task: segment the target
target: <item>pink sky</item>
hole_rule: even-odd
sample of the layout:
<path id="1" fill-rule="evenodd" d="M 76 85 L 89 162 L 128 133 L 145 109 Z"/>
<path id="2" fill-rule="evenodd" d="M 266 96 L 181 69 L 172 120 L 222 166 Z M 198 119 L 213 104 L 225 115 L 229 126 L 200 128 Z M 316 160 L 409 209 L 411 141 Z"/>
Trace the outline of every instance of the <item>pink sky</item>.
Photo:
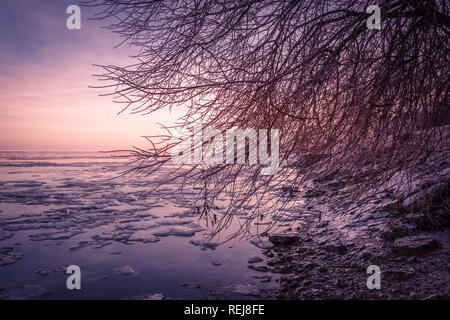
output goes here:
<path id="1" fill-rule="evenodd" d="M 1 43 L 0 50 L 9 48 L 9 55 L 0 53 L 0 150 L 105 150 L 129 148 L 133 146 L 144 147 L 148 145 L 142 136 L 160 133 L 157 122 L 168 123 L 174 116 L 165 112 L 144 116 L 124 113 L 117 115 L 123 106 L 112 103 L 112 97 L 102 97 L 98 95 L 109 91 L 87 87 L 104 84 L 91 75 L 101 72 L 101 69 L 92 66 L 92 64 L 108 64 L 125 65 L 131 59 L 127 56 L 132 53 L 129 48 L 125 46 L 118 49 L 112 49 L 118 40 L 107 30 L 101 29 L 96 25 L 83 22 L 81 30 L 66 30 L 61 22 L 65 22 L 64 11 L 62 14 L 46 16 L 35 24 L 30 23 L 30 32 L 34 40 L 43 40 L 32 47 L 33 52 L 29 59 L 18 59 L 13 56 L 27 53 L 20 50 L 30 50 L 28 45 Z M 38 20 L 39 16 L 27 15 L 30 21 Z M 39 31 L 31 30 L 38 24 Z M 53 30 L 56 24 L 61 29 Z"/>

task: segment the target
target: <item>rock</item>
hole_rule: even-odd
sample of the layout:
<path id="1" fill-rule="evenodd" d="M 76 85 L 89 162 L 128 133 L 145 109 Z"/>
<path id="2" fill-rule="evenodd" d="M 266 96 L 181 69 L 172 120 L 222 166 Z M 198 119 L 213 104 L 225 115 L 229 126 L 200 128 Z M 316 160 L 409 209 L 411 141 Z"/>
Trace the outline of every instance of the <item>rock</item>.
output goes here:
<path id="1" fill-rule="evenodd" d="M 142 231 L 137 231 L 132 235 L 130 236 L 128 240 L 134 242 L 153 243 L 158 242 L 161 240 L 159 238 L 154 235 L 151 234 L 144 230 Z"/>
<path id="2" fill-rule="evenodd" d="M 399 200 L 393 200 L 382 203 L 382 204 L 380 209 L 384 211 L 392 212 L 392 211 L 396 212 L 401 208 L 402 204 Z"/>
<path id="3" fill-rule="evenodd" d="M 415 292 L 412 292 L 410 293 L 408 298 L 411 300 L 415 300 L 419 299 L 419 294 Z"/>
<path id="4" fill-rule="evenodd" d="M 336 287 L 341 288 L 345 287 L 346 286 L 345 282 L 341 279 L 337 278 L 339 279 L 336 279 L 335 283 Z"/>
<path id="5" fill-rule="evenodd" d="M 255 276 L 252 278 L 259 279 L 261 283 L 267 283 L 271 281 L 272 279 L 272 277 L 268 276 Z"/>
<path id="6" fill-rule="evenodd" d="M 10 238 L 15 234 L 13 233 L 8 231 L 0 230 L 0 241 L 2 241 Z"/>
<path id="7" fill-rule="evenodd" d="M 450 299 L 449 296 L 442 294 L 435 294 L 431 295 L 423 299 L 424 300 L 448 300 Z"/>
<path id="8" fill-rule="evenodd" d="M 262 253 L 267 257 L 272 258 L 274 257 L 274 253 L 273 252 L 269 250 L 266 250 Z"/>
<path id="9" fill-rule="evenodd" d="M 387 280 L 405 280 L 413 277 L 414 275 L 414 273 L 409 271 L 401 270 L 394 270 L 390 269 L 392 270 L 387 270 L 382 272 L 382 277 Z"/>
<path id="10" fill-rule="evenodd" d="M 385 262 L 386 258 L 386 257 L 383 253 L 379 252 L 363 251 L 359 256 L 361 259 L 375 263 L 381 263 Z"/>
<path id="11" fill-rule="evenodd" d="M 443 199 L 447 197 L 450 187 L 450 182 L 444 182 L 440 183 L 437 183 L 426 189 L 420 191 L 405 199 L 402 204 L 407 210 L 420 209 L 427 205 L 431 203 L 438 204 L 442 203 Z"/>
<path id="12" fill-rule="evenodd" d="M 306 270 L 311 270 L 317 267 L 318 266 L 317 263 L 308 261 L 305 261 L 301 264 L 300 265 Z"/>
<path id="13" fill-rule="evenodd" d="M 347 252 L 347 248 L 345 245 L 341 244 L 330 244 L 326 246 L 325 245 L 324 249 L 329 252 L 333 252 L 341 255 L 346 253 Z"/>
<path id="14" fill-rule="evenodd" d="M 199 246 L 201 250 L 205 250 L 207 249 L 214 250 L 217 248 L 219 244 L 214 242 L 205 242 L 198 240 L 192 240 L 188 242 L 195 246 Z"/>
<path id="15" fill-rule="evenodd" d="M 144 295 L 144 300 L 163 300 L 164 298 L 163 294 L 159 293 L 157 294 L 151 294 L 153 295 L 148 294 Z"/>
<path id="16" fill-rule="evenodd" d="M 256 257 L 252 257 L 248 259 L 248 263 L 250 264 L 257 263 L 263 261 L 263 259 L 259 257 L 255 256 Z"/>
<path id="17" fill-rule="evenodd" d="M 251 239 L 250 242 L 251 243 L 257 247 L 261 249 L 270 249 L 274 246 L 273 245 L 270 241 L 264 241 L 260 239 L 256 238 L 255 239 Z"/>
<path id="18" fill-rule="evenodd" d="M 132 267 L 128 266 L 123 266 L 125 267 L 116 268 L 116 271 L 122 274 L 127 276 L 134 275 L 136 272 Z"/>
<path id="19" fill-rule="evenodd" d="M 308 189 L 304 195 L 305 198 L 313 198 L 322 196 L 326 194 L 326 191 L 318 189 Z"/>
<path id="20" fill-rule="evenodd" d="M 438 249 L 442 248 L 442 244 L 437 240 L 429 237 L 421 236 L 411 236 L 407 237 L 399 238 L 395 240 L 393 245 L 396 250 L 403 255 L 418 256 L 431 252 Z"/>
<path id="21" fill-rule="evenodd" d="M 269 241 L 275 245 L 286 245 L 293 244 L 298 242 L 300 238 L 299 235 L 295 234 L 274 234 L 269 236 Z"/>
<path id="22" fill-rule="evenodd" d="M 409 236 L 411 235 L 412 229 L 412 228 L 405 225 L 397 224 L 393 224 L 389 226 L 388 225 L 388 230 L 383 231 L 381 234 L 381 238 L 382 238 L 389 241 L 394 241 L 398 238 Z"/>
<path id="23" fill-rule="evenodd" d="M 267 272 L 268 270 L 269 269 L 265 266 L 259 266 L 249 265 L 248 268 L 259 272 Z"/>

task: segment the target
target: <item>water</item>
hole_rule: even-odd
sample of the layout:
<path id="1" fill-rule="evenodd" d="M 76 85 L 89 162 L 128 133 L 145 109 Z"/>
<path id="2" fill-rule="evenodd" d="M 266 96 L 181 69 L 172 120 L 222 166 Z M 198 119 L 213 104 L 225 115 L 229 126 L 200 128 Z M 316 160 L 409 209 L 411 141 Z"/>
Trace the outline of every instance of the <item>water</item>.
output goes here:
<path id="1" fill-rule="evenodd" d="M 0 266 L 0 297 L 5 298 L 10 291 L 20 298 L 30 297 L 23 291 L 23 286 L 32 284 L 44 288 L 52 293 L 38 298 L 48 299 L 124 299 L 141 295 L 162 293 L 167 299 L 206 299 L 251 298 L 257 297 L 255 291 L 267 296 L 274 290 L 276 276 L 257 272 L 248 268 L 248 258 L 256 256 L 264 257 L 259 249 L 246 240 L 228 242 L 215 248 L 202 248 L 197 245 L 207 232 L 188 201 L 177 196 L 177 183 L 166 184 L 156 191 L 151 191 L 156 182 L 165 176 L 166 167 L 152 177 L 128 176 L 117 178 L 119 172 L 125 168 L 123 159 L 95 152 L 0 152 L 0 248 L 9 252 L 13 263 Z M 80 266 L 82 277 L 82 290 L 67 290 L 65 269 L 72 264 Z M 129 265 L 136 272 L 132 275 L 124 275 L 116 269 Z M 272 277 L 271 282 L 263 283 L 257 278 L 264 275 Z M 251 293 L 235 290 L 242 287 L 250 289 Z M 233 224 L 224 234 L 233 232 Z"/>

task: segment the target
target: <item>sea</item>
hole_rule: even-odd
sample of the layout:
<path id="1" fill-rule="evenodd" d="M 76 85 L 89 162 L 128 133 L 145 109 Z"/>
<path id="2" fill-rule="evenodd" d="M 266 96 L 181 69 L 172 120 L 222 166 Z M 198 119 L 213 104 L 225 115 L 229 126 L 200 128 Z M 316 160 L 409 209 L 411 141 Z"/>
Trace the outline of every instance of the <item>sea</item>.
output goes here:
<path id="1" fill-rule="evenodd" d="M 262 272 L 249 268 L 249 259 L 261 258 L 260 266 L 268 261 L 259 242 L 244 238 L 223 242 L 220 235 L 208 240 L 208 229 L 189 200 L 189 191 L 180 196 L 178 180 L 160 184 L 172 168 L 163 166 L 153 175 L 121 174 L 129 168 L 128 160 L 111 153 L 93 152 L 7 151 L 0 152 L 0 299 L 252 299 L 271 298 L 277 286 L 278 276 L 269 272 Z M 81 289 L 69 289 L 67 269 L 71 265 L 79 266 Z M 239 225 L 239 219 L 246 219 L 243 215 L 222 232 L 230 235 Z"/>

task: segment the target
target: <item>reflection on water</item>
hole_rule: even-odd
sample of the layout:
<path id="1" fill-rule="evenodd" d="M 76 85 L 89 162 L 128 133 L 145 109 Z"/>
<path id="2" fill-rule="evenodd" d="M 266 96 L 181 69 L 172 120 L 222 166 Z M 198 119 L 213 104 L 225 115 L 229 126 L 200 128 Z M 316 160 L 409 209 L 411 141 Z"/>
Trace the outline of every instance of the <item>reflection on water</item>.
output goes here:
<path id="1" fill-rule="evenodd" d="M 111 180 L 123 167 L 123 159 L 113 159 L 108 155 L 99 153 L 17 152 L 2 152 L 0 156 L 0 245 L 4 259 L 0 261 L 0 292 L 14 292 L 16 297 L 27 290 L 17 289 L 30 284 L 43 287 L 52 293 L 44 298 L 129 298 L 145 294 L 162 293 L 166 298 L 181 299 L 252 298 L 260 291 L 269 295 L 276 282 L 276 276 L 257 272 L 248 268 L 248 259 L 257 256 L 264 258 L 260 250 L 248 241 L 242 240 L 231 242 L 218 246 L 214 242 L 201 246 L 201 241 L 207 231 L 189 204 L 189 198 L 182 199 L 173 191 L 178 187 L 176 182 L 164 185 L 156 191 L 151 190 L 159 178 L 164 178 L 166 168 L 153 177 L 129 176 Z M 70 264 L 80 265 L 82 273 L 82 290 L 67 290 L 65 268 Z M 243 216 L 237 218 L 221 236 L 233 233 L 238 226 Z M 120 272 L 125 265 L 131 267 L 128 275 Z M 194 192 L 185 194 L 195 196 Z M 220 206 L 226 206 L 225 200 Z"/>

